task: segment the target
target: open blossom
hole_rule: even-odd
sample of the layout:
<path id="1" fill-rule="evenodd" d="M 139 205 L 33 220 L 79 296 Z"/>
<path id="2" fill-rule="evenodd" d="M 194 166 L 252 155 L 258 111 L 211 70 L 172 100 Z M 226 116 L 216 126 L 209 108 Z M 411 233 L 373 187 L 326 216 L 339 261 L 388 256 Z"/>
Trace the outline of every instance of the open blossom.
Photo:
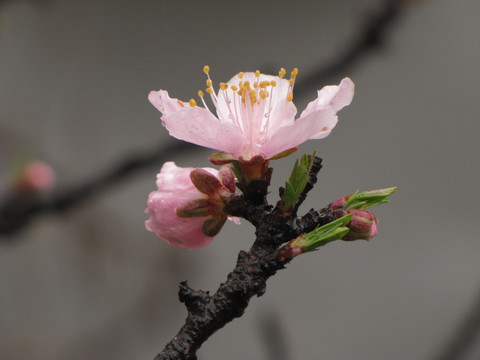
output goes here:
<path id="1" fill-rule="evenodd" d="M 228 217 L 223 212 L 223 203 L 220 195 L 230 194 L 235 191 L 234 177 L 229 168 L 228 172 L 211 168 L 194 169 L 177 167 L 174 162 L 166 162 L 157 176 L 157 190 L 150 193 L 145 212 L 150 214 L 150 218 L 145 223 L 147 230 L 154 232 L 163 240 L 173 246 L 194 249 L 209 245 Z M 234 222 L 238 223 L 238 219 L 232 218 Z"/>
<path id="2" fill-rule="evenodd" d="M 149 100 L 162 114 L 162 122 L 172 136 L 198 145 L 219 150 L 230 154 L 237 159 L 248 160 L 258 155 L 268 160 L 281 153 L 295 148 L 309 139 L 320 139 L 328 136 L 337 123 L 337 112 L 352 101 L 354 90 L 354 83 L 348 78 L 344 78 L 338 86 L 327 86 L 318 91 L 318 97 L 308 105 L 296 121 L 295 117 L 297 110 L 293 102 L 293 90 L 297 69 L 292 70 L 290 79 L 283 78 L 286 72 L 283 68 L 276 77 L 258 72 L 239 73 L 227 83 L 220 83 L 220 90 L 215 94 L 209 74 L 209 68 L 205 65 L 204 72 L 208 75 L 206 91 L 210 96 L 216 111 L 212 112 L 204 100 L 204 93 L 199 90 L 199 95 L 204 107 L 197 106 L 196 101 L 192 99 L 187 103 L 170 97 L 167 91 L 163 90 L 149 92 Z"/>

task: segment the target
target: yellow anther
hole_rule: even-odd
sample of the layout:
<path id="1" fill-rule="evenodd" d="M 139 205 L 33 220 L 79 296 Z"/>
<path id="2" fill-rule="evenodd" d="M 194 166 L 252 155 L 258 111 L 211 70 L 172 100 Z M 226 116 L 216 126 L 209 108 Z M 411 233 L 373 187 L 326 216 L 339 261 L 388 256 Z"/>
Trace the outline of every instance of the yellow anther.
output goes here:
<path id="1" fill-rule="evenodd" d="M 263 81 L 261 82 L 260 83 L 260 88 L 264 88 L 270 85 L 270 82 L 268 81 Z"/>
<path id="2" fill-rule="evenodd" d="M 293 79 L 297 76 L 298 72 L 298 68 L 295 67 L 292 71 L 291 74 L 291 78 Z"/>
<path id="3" fill-rule="evenodd" d="M 232 85 L 231 88 L 232 91 L 236 92 L 238 89 L 238 87 L 234 85 Z"/>
<path id="4" fill-rule="evenodd" d="M 243 78 L 243 72 L 239 72 L 238 74 L 238 78 L 241 79 Z"/>
<path id="5" fill-rule="evenodd" d="M 262 89 L 261 91 L 260 89 L 259 95 L 261 99 L 266 99 L 269 95 L 270 94 L 266 91 Z"/>
<path id="6" fill-rule="evenodd" d="M 221 90 L 227 90 L 228 88 L 228 84 L 226 83 L 220 83 L 219 85 Z"/>
<path id="7" fill-rule="evenodd" d="M 204 94 L 202 90 L 199 90 L 198 92 L 198 96 L 201 98 L 205 97 L 204 96 Z"/>
<path id="8" fill-rule="evenodd" d="M 274 87 L 276 86 L 276 82 L 272 80 L 271 82 L 270 80 L 270 84 L 273 88 Z"/>
<path id="9" fill-rule="evenodd" d="M 288 95 L 287 93 L 287 101 L 290 101 L 290 103 L 293 99 L 293 93 L 289 93 Z"/>
<path id="10" fill-rule="evenodd" d="M 207 65 L 206 64 L 203 68 L 203 72 L 206 74 L 208 74 L 210 70 L 210 67 Z"/>
<path id="11" fill-rule="evenodd" d="M 213 89 L 210 87 L 208 88 L 205 89 L 205 90 L 208 94 L 212 94 L 213 93 Z"/>
<path id="12" fill-rule="evenodd" d="M 291 87 L 292 86 L 293 86 L 295 82 L 295 80 L 296 79 L 292 78 L 288 80 Z"/>
<path id="13" fill-rule="evenodd" d="M 196 102 L 193 98 L 189 100 L 189 104 L 191 107 L 195 107 L 197 104 Z"/>
<path id="14" fill-rule="evenodd" d="M 249 88 L 250 88 L 250 82 L 249 81 L 245 81 L 242 87 Z"/>
<path id="15" fill-rule="evenodd" d="M 257 89 L 258 87 L 258 83 L 255 82 L 253 85 L 254 89 Z"/>
<path id="16" fill-rule="evenodd" d="M 279 70 L 279 77 L 282 78 L 285 76 L 286 72 L 286 70 L 284 68 L 281 68 L 280 72 Z"/>
<path id="17" fill-rule="evenodd" d="M 211 79 L 207 79 L 206 82 L 207 87 L 211 87 L 212 85 L 212 80 Z"/>
<path id="18" fill-rule="evenodd" d="M 255 77 L 259 78 L 258 77 L 260 76 L 260 72 L 261 71 L 257 70 L 255 72 Z"/>

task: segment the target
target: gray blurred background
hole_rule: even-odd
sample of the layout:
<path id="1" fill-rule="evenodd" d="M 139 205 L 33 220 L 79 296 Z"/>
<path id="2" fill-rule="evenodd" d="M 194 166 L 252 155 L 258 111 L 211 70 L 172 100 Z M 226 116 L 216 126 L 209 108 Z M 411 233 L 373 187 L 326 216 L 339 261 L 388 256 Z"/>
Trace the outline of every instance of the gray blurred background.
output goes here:
<path id="1" fill-rule="evenodd" d="M 335 242 L 316 252 L 299 257 L 269 281 L 264 297 L 253 298 L 245 315 L 218 332 L 198 351 L 199 359 L 287 359 L 371 360 L 438 359 L 472 312 L 480 293 L 480 240 L 478 234 L 479 168 L 480 2 L 476 0 L 426 0 L 402 9 L 399 19 L 387 30 L 385 46 L 370 52 L 331 81 L 335 83 L 349 75 L 357 85 L 353 105 L 341 111 L 338 126 L 327 139 L 305 143 L 297 154 L 314 151 L 325 160 L 317 186 L 301 209 L 318 208 L 352 191 L 398 186 L 390 204 L 378 207 L 379 235 L 370 242 Z M 280 67 L 299 67 L 298 86 L 310 72 L 328 65 L 344 52 L 383 5 L 381 0 L 265 1 L 60 1 L 19 1 L 0 1 L 0 186 L 7 192 L 8 175 L 16 159 L 25 155 L 47 161 L 56 169 L 59 189 L 92 179 L 131 154 L 176 142 L 161 125 L 158 111 L 146 101 L 149 90 L 167 89 L 173 97 L 189 100 L 204 86 L 203 64 L 209 64 L 214 82 L 226 81 L 238 71 L 259 70 L 276 73 Z M 0 359 L 152 359 L 182 325 L 187 312 L 177 299 L 178 282 L 187 280 L 192 287 L 214 291 L 234 266 L 238 250 L 250 248 L 253 238 L 253 226 L 228 224 L 209 248 L 193 251 L 172 248 L 144 229 L 146 198 L 155 187 L 155 177 L 162 164 L 158 162 L 64 214 L 40 216 L 20 232 L 0 244 Z M 294 162 L 296 155 L 273 162 L 275 171 L 270 199 L 273 203 Z M 196 150 L 188 154 L 164 154 L 180 166 L 208 166 L 209 150 Z M 315 87 L 294 98 L 299 111 L 316 96 Z M 462 359 L 480 359 L 480 345 L 473 346 Z"/>

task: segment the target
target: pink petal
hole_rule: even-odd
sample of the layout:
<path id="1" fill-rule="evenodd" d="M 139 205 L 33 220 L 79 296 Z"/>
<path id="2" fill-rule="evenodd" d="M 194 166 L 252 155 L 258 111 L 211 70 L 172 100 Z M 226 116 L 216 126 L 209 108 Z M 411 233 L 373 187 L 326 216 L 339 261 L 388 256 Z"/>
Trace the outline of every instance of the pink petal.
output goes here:
<path id="1" fill-rule="evenodd" d="M 180 100 L 170 98 L 167 91 L 163 90 L 157 91 L 151 91 L 148 96 L 149 101 L 161 112 L 165 115 L 173 112 L 178 111 L 185 107 L 187 104 Z"/>
<path id="2" fill-rule="evenodd" d="M 344 107 L 350 104 L 353 98 L 354 92 L 354 84 L 350 78 L 344 78 L 338 86 L 326 86 L 319 90 L 317 99 L 309 103 L 305 110 L 301 114 L 300 118 L 306 116 L 312 112 L 324 109 L 331 108 L 336 112 L 340 110 Z"/>
<path id="3" fill-rule="evenodd" d="M 203 234 L 202 229 L 203 222 L 208 218 L 203 217 L 197 218 L 181 218 L 176 215 L 175 210 L 178 200 L 173 197 L 160 192 L 152 192 L 148 199 L 148 206 L 146 210 L 151 216 L 145 223 L 146 229 L 157 234 L 159 237 L 172 246 L 193 249 L 204 247 L 208 245 L 213 241 L 213 237 L 209 237 Z"/>
<path id="4" fill-rule="evenodd" d="M 338 119 L 335 113 L 351 103 L 354 92 L 354 83 L 348 78 L 344 78 L 338 86 L 326 86 L 322 89 L 318 91 L 318 98 L 310 102 L 299 118 L 293 125 L 280 128 L 261 149 L 262 154 L 266 157 L 270 157 L 290 148 L 295 147 L 310 139 L 320 139 L 328 136 L 337 123 Z"/>
<path id="5" fill-rule="evenodd" d="M 208 110 L 198 106 L 192 107 L 188 104 L 186 104 L 177 99 L 171 99 L 166 91 L 161 90 L 157 92 L 150 92 L 149 99 L 153 105 L 162 112 L 162 122 L 172 136 L 178 139 L 186 141 L 202 146 L 220 150 L 237 155 L 240 155 L 243 148 L 244 140 L 243 134 L 234 125 L 220 121 Z"/>
<path id="6" fill-rule="evenodd" d="M 320 110 L 310 114 L 295 121 L 293 125 L 283 127 L 277 131 L 267 143 L 260 149 L 263 155 L 268 158 L 288 149 L 295 147 L 310 139 L 320 139 L 329 135 L 331 131 L 335 126 L 338 120 L 336 115 L 332 108 L 329 110 Z"/>

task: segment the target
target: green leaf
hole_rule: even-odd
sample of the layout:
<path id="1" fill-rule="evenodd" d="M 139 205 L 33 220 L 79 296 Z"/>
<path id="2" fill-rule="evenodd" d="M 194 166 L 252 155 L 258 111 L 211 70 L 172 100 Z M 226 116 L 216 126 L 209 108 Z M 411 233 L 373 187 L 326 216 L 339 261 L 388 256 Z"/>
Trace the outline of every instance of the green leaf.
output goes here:
<path id="1" fill-rule="evenodd" d="M 351 195 L 344 206 L 345 210 L 352 209 L 359 209 L 364 210 L 384 203 L 388 203 L 390 201 L 386 198 L 396 191 L 397 187 L 392 187 L 390 188 L 381 189 L 375 190 L 367 191 L 360 193 L 357 192 Z"/>
<path id="2" fill-rule="evenodd" d="M 213 164 L 218 165 L 223 165 L 229 163 L 236 160 L 236 159 L 232 154 L 224 152 L 218 152 L 209 156 L 209 159 Z"/>
<path id="3" fill-rule="evenodd" d="M 303 235 L 294 240 L 290 244 L 290 246 L 293 247 L 297 246 L 302 248 L 305 250 L 302 252 L 314 251 L 320 247 L 325 245 L 330 242 L 341 239 L 349 232 L 349 228 L 345 226 L 351 221 L 353 214 L 349 214 L 334 221 L 322 226 L 317 228 L 309 233 Z"/>
<path id="4" fill-rule="evenodd" d="M 308 181 L 309 176 L 315 157 L 315 151 L 310 158 L 310 162 L 307 154 L 303 154 L 301 158 L 296 160 L 289 179 L 285 185 L 285 191 L 283 199 L 284 204 L 283 209 L 288 209 L 294 206 L 305 187 Z"/>

